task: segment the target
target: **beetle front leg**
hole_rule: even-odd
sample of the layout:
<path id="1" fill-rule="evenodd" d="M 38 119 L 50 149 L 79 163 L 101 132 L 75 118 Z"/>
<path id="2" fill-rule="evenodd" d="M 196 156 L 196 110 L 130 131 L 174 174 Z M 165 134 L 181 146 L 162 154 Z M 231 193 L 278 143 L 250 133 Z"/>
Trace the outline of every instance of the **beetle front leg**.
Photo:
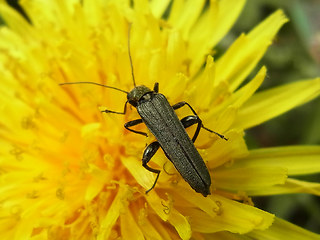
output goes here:
<path id="1" fill-rule="evenodd" d="M 127 109 L 127 105 L 128 101 L 125 102 L 125 103 L 123 112 L 111 111 L 113 110 L 107 110 L 107 109 L 100 112 L 111 113 L 124 115 L 125 114 Z"/>
<path id="2" fill-rule="evenodd" d="M 150 144 L 149 144 L 145 150 L 143 154 L 142 162 L 142 166 L 147 169 L 147 170 L 157 174 L 155 181 L 152 186 L 151 188 L 146 191 L 146 194 L 152 190 L 155 186 L 160 174 L 160 170 L 154 169 L 148 166 L 147 164 L 151 159 L 157 151 L 159 149 L 160 145 L 158 142 L 154 142 Z"/>

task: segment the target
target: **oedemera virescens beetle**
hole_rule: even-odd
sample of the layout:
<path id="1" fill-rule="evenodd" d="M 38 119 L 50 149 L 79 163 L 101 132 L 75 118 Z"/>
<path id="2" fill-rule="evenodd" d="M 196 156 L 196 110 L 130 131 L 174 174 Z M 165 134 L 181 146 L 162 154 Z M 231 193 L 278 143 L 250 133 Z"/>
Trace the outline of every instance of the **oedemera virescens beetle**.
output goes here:
<path id="1" fill-rule="evenodd" d="M 224 136 L 205 127 L 194 109 L 185 101 L 179 102 L 171 106 L 165 96 L 159 92 L 159 83 L 154 84 L 153 90 L 143 85 L 136 86 L 130 49 L 130 26 L 129 24 L 128 45 L 128 50 L 131 69 L 134 88 L 129 92 L 121 89 L 93 82 L 70 82 L 62 83 L 59 85 L 74 84 L 93 84 L 120 91 L 127 94 L 127 100 L 124 106 L 124 110 L 120 112 L 108 110 L 104 110 L 105 113 L 126 114 L 127 104 L 128 103 L 135 107 L 141 118 L 127 122 L 124 126 L 129 131 L 146 136 L 147 133 L 132 129 L 133 126 L 144 123 L 155 137 L 157 141 L 153 142 L 147 146 L 143 154 L 142 161 L 142 166 L 148 170 L 157 174 L 156 178 L 151 188 L 146 191 L 146 194 L 154 188 L 159 177 L 160 170 L 152 168 L 147 164 L 161 146 L 166 156 L 170 160 L 186 182 L 197 192 L 206 197 L 210 192 L 211 179 L 207 168 L 201 156 L 194 145 L 194 143 L 197 138 L 201 128 L 217 135 L 221 138 L 227 140 Z M 193 114 L 185 117 L 180 120 L 174 110 L 181 108 L 185 105 L 189 107 Z M 197 123 L 197 128 L 191 140 L 185 129 Z"/>

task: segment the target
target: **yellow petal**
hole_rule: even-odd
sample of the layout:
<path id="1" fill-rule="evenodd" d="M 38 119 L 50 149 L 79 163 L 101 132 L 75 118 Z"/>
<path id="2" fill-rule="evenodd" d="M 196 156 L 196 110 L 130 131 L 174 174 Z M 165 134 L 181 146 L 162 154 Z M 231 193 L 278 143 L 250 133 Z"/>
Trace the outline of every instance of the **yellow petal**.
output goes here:
<path id="1" fill-rule="evenodd" d="M 214 86 L 215 76 L 215 64 L 214 60 L 212 56 L 208 55 L 206 60 L 206 64 L 204 69 L 201 73 L 201 75 L 194 80 L 190 85 L 189 90 L 188 88 L 188 93 L 192 98 L 192 104 L 200 107 L 209 107 L 216 89 L 215 84 Z M 203 96 L 200 98 L 195 96 Z M 202 94 L 205 93 L 207 94 Z"/>
<path id="2" fill-rule="evenodd" d="M 147 190 L 151 187 L 155 180 L 156 176 L 157 175 L 147 170 L 141 166 L 141 162 L 139 162 L 136 158 L 130 157 L 131 158 L 127 158 L 123 159 L 123 163 L 130 172 L 137 182 Z M 159 197 L 155 191 L 156 190 L 152 190 L 146 195 L 146 199 L 147 201 L 153 209 L 159 216 L 162 220 L 167 221 L 169 217 L 165 212 L 164 210 L 164 206 L 162 204 L 163 200 Z M 161 173 L 158 182 L 156 188 L 160 188 L 161 178 Z"/>
<path id="3" fill-rule="evenodd" d="M 238 108 L 243 105 L 243 103 L 247 101 L 255 92 L 260 86 L 262 83 L 266 75 L 266 68 L 264 67 L 262 67 L 253 79 L 247 84 L 234 93 L 231 98 L 230 105 L 235 106 L 233 107 Z"/>
<path id="4" fill-rule="evenodd" d="M 146 199 L 151 208 L 155 211 L 155 212 L 162 220 L 166 221 L 169 219 L 169 215 L 166 212 L 166 207 L 163 206 L 163 204 L 164 200 L 159 197 L 155 192 L 156 191 L 150 191 L 146 197 Z"/>
<path id="5" fill-rule="evenodd" d="M 252 97 L 239 109 L 239 113 L 236 121 L 234 122 L 233 127 L 238 128 L 244 128 L 244 129 L 252 127 L 277 116 L 295 107 L 305 103 L 317 97 L 320 93 L 320 77 L 315 79 L 296 82 L 285 85 L 268 90 L 262 91 L 256 94 Z"/>
<path id="6" fill-rule="evenodd" d="M 175 209 L 171 209 L 174 211 L 170 212 L 168 221 L 174 226 L 178 233 L 182 240 L 187 240 L 191 238 L 192 231 L 190 225 L 186 216 L 184 216 Z"/>
<path id="7" fill-rule="evenodd" d="M 255 92 L 260 86 L 262 83 L 265 77 L 266 73 L 266 68 L 262 67 L 253 79 L 247 84 L 234 93 L 230 98 L 225 101 L 211 112 L 211 115 L 215 115 L 215 114 L 228 106 L 231 106 L 237 109 L 245 103 Z"/>
<path id="8" fill-rule="evenodd" d="M 223 37 L 229 30 L 232 26 L 239 15 L 244 5 L 245 1 L 243 0 L 224 0 L 220 1 L 212 0 L 208 9 L 201 16 L 199 20 L 196 24 L 192 30 L 190 34 L 190 48 L 188 49 L 189 53 L 188 55 L 192 58 L 191 73 L 198 69 L 203 64 L 204 58 L 211 50 Z M 204 38 L 207 41 L 203 41 Z"/>
<path id="9" fill-rule="evenodd" d="M 137 181 L 137 182 L 147 190 L 151 187 L 155 180 L 156 176 L 156 174 L 151 172 L 146 169 L 142 167 L 142 163 L 137 160 L 137 158 L 131 157 L 127 158 L 125 158 L 121 161 L 124 165 L 130 172 Z"/>
<path id="10" fill-rule="evenodd" d="M 277 185 L 266 187 L 262 189 L 256 189 L 247 191 L 246 193 L 251 196 L 261 196 L 274 195 L 280 194 L 301 193 L 306 193 L 315 195 L 320 196 L 320 184 L 318 183 L 309 182 L 288 178 L 285 183 L 281 185 Z"/>
<path id="11" fill-rule="evenodd" d="M 221 203 L 220 207 L 220 211 L 215 219 L 217 225 L 227 225 L 230 231 L 236 233 L 243 233 L 249 231 L 253 229 L 259 229 L 264 230 L 268 228 L 272 224 L 274 217 L 274 215 L 261 210 L 251 206 L 233 201 L 225 198 L 218 195 L 211 195 L 210 198 L 217 203 Z M 237 223 L 234 225 L 235 221 Z"/>
<path id="12" fill-rule="evenodd" d="M 213 171 L 212 176 L 214 180 L 213 186 L 219 189 L 226 189 L 235 192 L 241 191 L 245 191 L 257 189 L 263 189 L 267 187 L 279 184 L 284 184 L 287 177 L 287 171 L 285 168 L 277 167 L 255 167 L 229 168 L 225 168 L 221 167 Z"/>
<path id="13" fill-rule="evenodd" d="M 190 215 L 191 217 L 190 222 L 193 230 L 195 227 L 198 231 L 209 232 L 228 231 L 242 234 L 250 231 L 254 229 L 266 229 L 273 223 L 273 215 L 248 205 L 227 199 L 214 193 L 205 198 L 204 198 L 199 194 L 194 194 L 193 190 L 187 187 L 183 187 L 180 183 L 175 189 L 176 193 L 189 197 L 185 199 L 192 204 L 199 206 L 199 210 L 190 210 Z M 204 218 L 207 222 L 202 221 L 198 221 L 198 217 Z M 187 209 L 185 215 L 189 215 Z"/>
<path id="14" fill-rule="evenodd" d="M 144 209 L 143 208 L 141 209 L 136 209 L 137 212 L 139 210 L 138 221 L 137 221 L 139 225 L 141 230 L 142 230 L 145 237 L 145 239 L 152 239 L 159 240 L 166 239 L 170 238 L 169 234 L 163 226 L 162 223 L 163 223 L 161 219 L 155 217 L 157 216 L 153 215 L 152 215 Z"/>
<path id="15" fill-rule="evenodd" d="M 126 201 L 128 194 L 129 189 L 128 188 L 124 186 L 120 186 L 119 190 L 111 205 L 108 210 L 107 214 L 102 217 L 99 229 L 99 233 L 97 237 L 97 240 L 101 240 L 108 239 L 109 236 L 111 232 L 111 230 L 113 226 L 116 222 L 120 214 L 120 211 L 124 208 L 124 204 L 126 204 Z"/>
<path id="16" fill-rule="evenodd" d="M 150 221 L 153 225 L 155 229 L 159 232 L 162 238 L 160 238 L 161 240 L 164 239 L 169 239 L 173 238 L 173 235 L 175 236 L 177 235 L 174 229 L 172 229 L 172 231 L 168 231 L 167 223 L 165 222 L 163 222 L 157 218 L 153 216 L 150 216 Z M 174 231 L 174 234 L 171 232 Z M 153 235 L 152 237 L 154 237 Z M 151 237 L 150 239 L 152 239 Z"/>
<path id="17" fill-rule="evenodd" d="M 15 230 L 15 235 L 14 240 L 26 240 L 30 239 L 31 234 L 33 229 L 35 226 L 35 221 L 36 221 L 38 216 L 27 216 L 27 218 L 25 219 L 21 219 Z"/>
<path id="18" fill-rule="evenodd" d="M 284 239 L 297 240 L 313 240 L 320 239 L 320 235 L 308 231 L 304 229 L 286 221 L 278 218 L 277 219 L 276 217 L 274 222 L 270 228 L 264 231 L 255 230 L 247 234 L 247 236 L 248 236 L 255 239 L 272 240 Z"/>
<path id="19" fill-rule="evenodd" d="M 178 0 L 174 1 L 144 0 L 95 0 L 65 0 L 48 1 L 30 0 L 20 1 L 33 22 L 29 25 L 19 14 L 5 4 L 5 0 L 0 0 L 0 9 L 8 26 L 0 27 L 0 70 L 2 79 L 0 91 L 0 109 L 2 114 L 0 122 L 0 234 L 2 239 L 44 239 L 48 238 L 65 239 L 178 239 L 203 238 L 201 232 L 208 233 L 226 231 L 243 234 L 256 229 L 264 230 L 271 225 L 274 216 L 247 205 L 226 198 L 237 199 L 234 193 L 213 188 L 232 188 L 230 183 L 242 174 L 257 178 L 259 182 L 249 181 L 245 187 L 237 185 L 242 190 L 253 191 L 262 186 L 266 189 L 273 187 L 284 174 L 280 166 L 268 166 L 262 172 L 260 167 L 233 167 L 232 162 L 249 154 L 243 138 L 243 129 L 232 128 L 238 113 L 238 109 L 254 92 L 261 83 L 265 70 L 261 70 L 251 82 L 233 94 L 233 89 L 254 65 L 267 44 L 262 39 L 261 27 L 240 39 L 235 51 L 237 56 L 246 57 L 243 68 L 232 62 L 229 76 L 216 83 L 217 71 L 212 57 L 208 57 L 206 69 L 201 73 L 204 60 L 213 47 L 226 33 L 240 12 L 245 0 Z M 195 88 L 203 80 L 201 88 L 196 89 L 194 99 L 206 126 L 225 133 L 231 140 L 225 141 L 203 130 L 196 144 L 212 172 L 212 195 L 205 198 L 196 192 L 183 180 L 162 152 L 153 158 L 149 165 L 162 170 L 168 161 L 166 171 L 162 171 L 155 189 L 146 195 L 144 191 L 152 186 L 157 175 L 141 167 L 141 157 L 145 143 L 153 141 L 153 136 L 145 139 L 123 129 L 124 121 L 139 118 L 136 109 L 128 107 L 127 116 L 107 114 L 101 115 L 97 107 L 103 103 L 110 110 L 122 110 L 125 96 L 115 91 L 84 86 L 61 87 L 56 83 L 71 81 L 93 81 L 128 90 L 133 86 L 128 51 L 128 22 L 132 22 L 130 46 L 137 83 L 152 87 L 153 82 L 160 80 L 162 92 L 174 103 L 185 99 L 187 84 L 196 78 Z M 317 194 L 318 186 L 296 181 L 296 186 Z M 241 48 L 249 42 L 261 47 L 241 56 Z M 216 115 L 209 112 L 231 99 Z M 266 171 L 275 173 L 266 186 Z M 271 39 L 272 31 L 265 25 L 267 39 Z M 231 238 L 231 234 L 216 235 L 218 239 Z M 268 22 L 272 25 L 279 26 L 279 19 L 274 18 L 276 23 Z M 206 89 L 208 92 L 205 99 L 200 99 Z M 164 15 L 169 21 L 154 17 Z M 146 131 L 146 126 L 136 126 L 140 130 Z"/>
<path id="20" fill-rule="evenodd" d="M 109 179 L 105 179 L 108 178 L 110 175 L 106 172 L 108 171 L 103 171 L 95 166 L 91 164 L 90 165 L 90 174 L 92 175 L 92 179 L 91 179 L 87 182 L 87 186 L 84 198 L 85 198 L 85 200 L 89 202 L 94 199 L 101 190 L 104 187 L 105 183 L 110 181 L 110 177 Z"/>
<path id="21" fill-rule="evenodd" d="M 48 24 L 48 22 L 58 25 L 67 26 L 73 29 L 76 24 L 74 23 L 79 23 L 78 21 L 74 21 L 70 16 L 75 13 L 76 6 L 80 5 L 79 1 L 75 0 L 65 1 L 58 0 L 56 1 L 47 1 L 43 2 L 27 1 L 21 1 L 21 4 L 26 11 L 28 15 L 31 19 L 32 23 L 37 26 L 44 24 Z M 79 16 L 79 12 L 77 12 L 77 16 Z M 40 9 L 42 12 L 40 13 Z"/>
<path id="22" fill-rule="evenodd" d="M 206 239 L 219 240 L 253 240 L 251 239 L 250 239 L 245 235 L 236 234 L 224 231 L 222 232 L 221 232 L 210 234 L 205 234 L 206 238 Z"/>
<path id="23" fill-rule="evenodd" d="M 279 167 L 287 169 L 289 176 L 294 175 L 298 175 L 318 173 L 320 172 L 320 146 L 289 146 L 287 147 L 283 147 L 263 148 L 254 150 L 250 150 L 250 154 L 245 158 L 235 162 L 232 168 L 257 167 L 263 168 L 264 167 Z"/>
<path id="24" fill-rule="evenodd" d="M 145 239 L 143 234 L 137 222 L 132 215 L 132 214 L 129 208 L 126 208 L 122 214 L 120 216 L 121 235 L 123 239 L 132 239 L 143 240 Z"/>
<path id="25" fill-rule="evenodd" d="M 101 6 L 103 3 L 103 1 L 98 1 L 82 0 L 84 1 L 82 3 L 84 7 L 83 8 L 84 13 L 88 22 L 93 25 L 98 25 L 102 18 L 103 12 L 103 7 Z M 31 14 L 29 15 L 33 15 L 35 14 Z"/>
<path id="26" fill-rule="evenodd" d="M 150 7 L 152 12 L 154 16 L 158 18 L 162 17 L 162 16 L 167 8 L 170 2 L 170 0 L 152 0 L 150 4 Z"/>
<path id="27" fill-rule="evenodd" d="M 11 7 L 10 7 L 6 4 L 0 3 L 0 13 L 1 17 L 4 21 L 13 31 L 21 36 L 26 39 L 32 38 L 33 37 L 35 33 L 34 28 L 32 28 L 30 24 L 24 19 L 22 15 L 18 13 L 19 12 L 15 10 Z"/>
<path id="28" fill-rule="evenodd" d="M 229 131 L 225 136 L 230 139 L 228 141 L 217 139 L 216 135 L 214 139 L 215 140 L 211 147 L 205 150 L 203 154 L 201 151 L 203 157 L 208 163 L 208 168 L 213 169 L 235 159 L 242 158 L 248 155 L 248 151 L 243 138 L 243 131 Z M 197 148 L 199 143 L 196 143 Z"/>
<path id="29" fill-rule="evenodd" d="M 253 30 L 247 35 L 241 35 L 233 44 L 228 50 L 217 62 L 217 73 L 216 85 L 221 81 L 229 81 L 231 91 L 234 91 L 248 75 L 253 69 L 264 54 L 271 42 L 275 35 L 284 23 L 288 21 L 287 19 L 281 10 L 278 10 L 261 23 Z"/>
<path id="30" fill-rule="evenodd" d="M 184 40 L 186 40 L 189 34 L 190 29 L 191 29 L 201 13 L 202 10 L 205 3 L 205 1 L 203 0 L 199 0 L 181 1 L 177 0 L 179 1 L 173 1 L 172 7 L 168 21 L 171 25 L 178 29 L 182 31 L 182 36 Z"/>

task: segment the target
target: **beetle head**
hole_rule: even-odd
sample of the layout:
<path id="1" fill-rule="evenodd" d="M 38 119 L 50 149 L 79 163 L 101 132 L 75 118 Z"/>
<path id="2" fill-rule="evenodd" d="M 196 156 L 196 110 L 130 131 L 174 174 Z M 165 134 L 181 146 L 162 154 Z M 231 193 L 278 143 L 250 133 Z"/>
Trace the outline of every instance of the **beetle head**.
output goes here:
<path id="1" fill-rule="evenodd" d="M 137 106 L 140 99 L 147 93 L 152 92 L 152 90 L 147 87 L 143 85 L 141 85 L 132 89 L 127 95 L 127 99 L 130 104 L 135 107 Z"/>

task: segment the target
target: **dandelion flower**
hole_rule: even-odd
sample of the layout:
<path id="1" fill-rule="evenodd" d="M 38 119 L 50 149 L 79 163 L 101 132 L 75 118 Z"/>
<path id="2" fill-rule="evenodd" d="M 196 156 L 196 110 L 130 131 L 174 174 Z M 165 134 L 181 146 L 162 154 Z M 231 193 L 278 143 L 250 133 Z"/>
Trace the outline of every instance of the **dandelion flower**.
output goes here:
<path id="1" fill-rule="evenodd" d="M 279 115 L 318 96 L 320 92 L 320 79 L 310 79 L 255 93 L 267 74 L 263 66 L 247 84 L 242 84 L 266 51 L 279 29 L 288 20 L 280 10 L 272 14 L 247 34 L 242 34 L 220 58 L 214 60 L 212 50 L 234 23 L 244 4 L 243 0 L 229 0 L 213 1 L 207 6 L 206 1 L 132 1 L 89 1 L 69 0 L 45 1 L 25 0 L 20 2 L 30 21 L 26 20 L 3 1 L 0 2 L 0 13 L 5 23 L 0 30 L 1 114 L 0 125 L 0 230 L 1 239 L 212 239 L 320 239 L 319 235 L 307 231 L 254 207 L 250 197 L 287 193 L 307 193 L 320 195 L 320 185 L 295 179 L 297 175 L 318 173 L 320 169 L 320 146 L 279 147 L 263 149 L 248 150 L 243 137 L 245 130 Z M 150 163 L 152 167 L 162 170 L 155 189 L 146 194 L 146 190 L 152 186 L 156 176 L 141 166 L 141 157 L 145 146 L 155 140 L 151 134 L 146 138 L 123 129 L 124 122 L 139 118 L 135 108 L 128 108 L 127 115 L 101 114 L 102 109 L 122 110 L 127 97 L 123 93 L 90 85 L 59 86 L 60 82 L 91 81 L 130 91 L 133 87 L 128 51 L 128 26 L 132 24 L 130 42 L 134 75 L 138 85 L 142 84 L 151 88 L 155 82 L 159 82 L 161 91 L 172 104 L 184 100 L 192 105 L 207 127 L 225 135 L 229 140 L 225 141 L 205 131 L 201 132 L 195 144 L 208 167 L 212 179 L 211 194 L 207 198 L 193 190 L 181 177 L 162 151 L 158 151 Z M 180 109 L 176 111 L 180 118 L 189 114 L 188 109 Z M 148 131 L 144 126 L 137 126 L 137 130 Z M 192 127 L 187 133 L 194 133 Z"/>

